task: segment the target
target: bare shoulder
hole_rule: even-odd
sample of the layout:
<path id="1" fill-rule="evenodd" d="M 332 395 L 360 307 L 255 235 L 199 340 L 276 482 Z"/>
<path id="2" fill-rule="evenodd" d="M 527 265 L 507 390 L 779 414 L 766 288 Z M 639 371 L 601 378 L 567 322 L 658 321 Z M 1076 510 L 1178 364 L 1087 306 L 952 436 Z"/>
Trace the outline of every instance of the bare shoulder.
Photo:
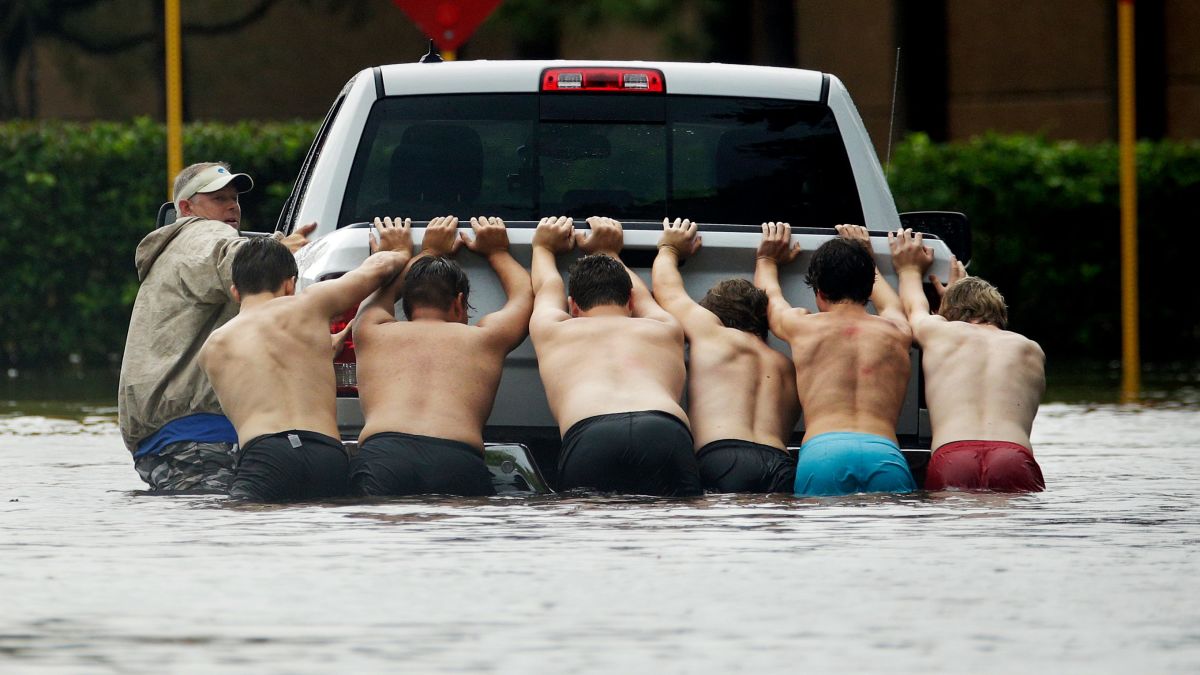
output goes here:
<path id="1" fill-rule="evenodd" d="M 895 318 L 870 314 L 869 318 L 875 325 L 883 327 L 887 331 L 905 336 L 911 337 L 913 331 L 907 320 L 899 317 Z"/>
<path id="2" fill-rule="evenodd" d="M 758 351 L 754 343 L 764 344 L 756 336 L 735 328 L 719 325 L 716 329 L 694 332 L 687 332 L 686 337 L 693 355 L 702 350 L 709 358 L 723 358 L 730 355 Z"/>
<path id="3" fill-rule="evenodd" d="M 817 328 L 820 324 L 821 313 L 813 313 L 804 308 L 793 308 L 786 311 L 782 316 L 781 322 L 783 326 L 788 332 L 793 333 L 798 331 L 813 330 Z"/>
<path id="4" fill-rule="evenodd" d="M 649 333 L 660 333 L 672 340 L 683 343 L 686 336 L 684 328 L 680 322 L 667 314 L 665 319 L 653 318 L 643 318 L 631 317 L 627 320 L 637 322 L 638 328 Z"/>
<path id="5" fill-rule="evenodd" d="M 953 336 L 956 328 L 955 323 L 962 324 L 962 322 L 951 322 L 936 314 L 929 314 L 911 321 L 910 324 L 914 338 L 923 345 L 930 340 L 936 340 L 941 336 Z"/>
<path id="6" fill-rule="evenodd" d="M 540 311 L 535 309 L 530 318 L 528 328 L 530 335 L 538 339 L 550 339 L 555 336 L 571 322 L 570 316 L 560 310 L 550 311 Z"/>
<path id="7" fill-rule="evenodd" d="M 1018 333 L 1010 331 L 1001 331 L 1001 335 L 1015 344 L 1027 355 L 1045 361 L 1045 354 L 1039 343 Z"/>

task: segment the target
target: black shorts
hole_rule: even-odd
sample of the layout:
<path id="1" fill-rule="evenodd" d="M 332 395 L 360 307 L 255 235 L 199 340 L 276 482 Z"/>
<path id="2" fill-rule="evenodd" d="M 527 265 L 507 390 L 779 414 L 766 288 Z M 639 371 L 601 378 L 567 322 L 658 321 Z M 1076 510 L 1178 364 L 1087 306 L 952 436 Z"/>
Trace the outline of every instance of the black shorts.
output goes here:
<path id="1" fill-rule="evenodd" d="M 283 501 L 326 498 L 344 495 L 348 492 L 348 472 L 349 462 L 344 446 L 340 440 L 313 431 L 294 430 L 256 437 L 244 446 L 230 490 L 230 496 L 260 501 Z"/>
<path id="2" fill-rule="evenodd" d="M 744 440 L 726 439 L 708 443 L 696 453 L 703 487 L 708 491 L 723 493 L 793 493 L 796 472 L 796 459 L 781 449 Z"/>
<path id="3" fill-rule="evenodd" d="M 358 453 L 351 463 L 350 479 L 353 491 L 361 495 L 404 495 L 435 494 L 465 496 L 488 496 L 496 494 L 490 472 L 485 464 L 481 450 L 463 442 L 396 432 L 375 433 L 360 444 Z"/>
<path id="4" fill-rule="evenodd" d="M 683 497 L 702 494 L 692 436 L 686 425 L 672 415 L 657 410 L 600 415 L 582 420 L 573 425 L 564 435 L 558 467 L 560 485 L 563 489 L 586 488 L 617 493 Z"/>

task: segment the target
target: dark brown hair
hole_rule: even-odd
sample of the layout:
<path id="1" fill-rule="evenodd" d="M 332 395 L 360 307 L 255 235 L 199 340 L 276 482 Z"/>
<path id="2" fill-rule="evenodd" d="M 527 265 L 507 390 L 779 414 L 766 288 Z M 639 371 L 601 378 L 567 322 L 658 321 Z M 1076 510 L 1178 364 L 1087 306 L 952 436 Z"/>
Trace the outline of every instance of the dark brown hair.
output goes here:
<path id="1" fill-rule="evenodd" d="M 607 255 L 601 254 L 583 256 L 575 261 L 570 268 L 568 280 L 570 296 L 582 312 L 599 305 L 626 305 L 630 300 L 632 289 L 632 282 L 623 263 Z"/>
<path id="2" fill-rule="evenodd" d="M 441 310 L 448 310 L 460 292 L 463 296 L 465 309 L 469 309 L 469 279 L 459 264 L 453 260 L 437 256 L 425 256 L 413 262 L 405 275 L 402 306 L 405 316 L 411 318 L 414 306 L 429 307 Z"/>
<path id="3" fill-rule="evenodd" d="M 816 249 L 808 267 L 806 282 L 815 291 L 822 293 L 828 301 L 836 303 L 847 299 L 864 306 L 869 300 L 875 279 L 875 267 L 873 258 L 869 250 L 859 242 L 837 237 L 826 242 Z"/>
<path id="4" fill-rule="evenodd" d="M 757 335 L 761 339 L 766 340 L 768 331 L 767 310 L 768 299 L 765 292 L 744 279 L 736 278 L 720 281 L 709 290 L 699 304 L 717 316 L 725 326 Z"/>
<path id="5" fill-rule="evenodd" d="M 240 245 L 235 255 L 232 265 L 232 282 L 242 296 L 263 292 L 275 292 L 290 278 L 296 277 L 298 273 L 295 258 L 285 245 L 270 237 L 251 237 Z"/>

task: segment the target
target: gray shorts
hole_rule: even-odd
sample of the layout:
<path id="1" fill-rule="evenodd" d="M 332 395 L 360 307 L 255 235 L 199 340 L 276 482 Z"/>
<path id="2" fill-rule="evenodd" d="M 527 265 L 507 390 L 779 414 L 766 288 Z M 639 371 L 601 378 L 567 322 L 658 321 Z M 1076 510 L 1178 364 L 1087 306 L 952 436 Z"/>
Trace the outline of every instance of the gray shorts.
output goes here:
<path id="1" fill-rule="evenodd" d="M 141 478 L 155 491 L 203 490 L 227 493 L 235 475 L 236 462 L 240 453 L 237 444 L 217 442 L 197 442 L 184 441 L 165 445 L 159 453 L 135 459 L 135 468 Z"/>

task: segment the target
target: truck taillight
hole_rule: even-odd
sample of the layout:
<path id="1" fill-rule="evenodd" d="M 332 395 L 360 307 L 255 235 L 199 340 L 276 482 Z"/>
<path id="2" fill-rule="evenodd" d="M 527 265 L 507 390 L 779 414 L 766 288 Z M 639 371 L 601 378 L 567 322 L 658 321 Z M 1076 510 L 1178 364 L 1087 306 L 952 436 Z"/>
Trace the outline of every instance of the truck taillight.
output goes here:
<path id="1" fill-rule="evenodd" d="M 356 358 L 352 336 L 348 335 L 339 354 L 334 357 L 333 362 L 337 392 L 338 396 L 357 396 Z M 357 306 L 330 322 L 330 335 L 339 333 L 347 327 L 354 319 L 358 310 Z"/>
<path id="2" fill-rule="evenodd" d="M 543 71 L 541 78 L 541 91 L 560 91 L 653 92 L 662 93 L 665 89 L 665 80 L 661 71 L 653 69 L 601 68 L 550 68 Z"/>

